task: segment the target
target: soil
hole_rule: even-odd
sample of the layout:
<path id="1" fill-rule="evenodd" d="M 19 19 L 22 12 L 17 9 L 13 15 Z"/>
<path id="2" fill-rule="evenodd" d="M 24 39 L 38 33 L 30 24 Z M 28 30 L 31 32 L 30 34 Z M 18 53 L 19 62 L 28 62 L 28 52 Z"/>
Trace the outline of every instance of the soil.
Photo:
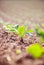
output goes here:
<path id="1" fill-rule="evenodd" d="M 36 35 L 37 34 L 32 33 L 34 34 L 32 36 L 26 35 L 22 38 L 21 39 L 18 35 L 14 33 L 10 33 L 5 30 L 3 30 L 3 29 L 0 25 L 0 65 L 28 65 L 26 64 L 31 65 L 44 65 L 44 55 L 42 55 L 42 57 L 38 59 L 35 59 L 31 56 L 26 53 L 25 49 L 28 45 L 39 42 L 40 43 Z M 18 54 L 16 54 L 16 50 L 20 50 L 20 53 Z M 42 45 L 42 44 L 41 43 L 41 45 Z"/>

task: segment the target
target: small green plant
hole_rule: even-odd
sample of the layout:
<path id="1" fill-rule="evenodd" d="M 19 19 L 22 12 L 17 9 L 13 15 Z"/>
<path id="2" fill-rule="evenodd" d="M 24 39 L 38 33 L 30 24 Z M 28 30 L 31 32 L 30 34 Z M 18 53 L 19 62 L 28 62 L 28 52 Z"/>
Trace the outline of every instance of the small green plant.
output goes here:
<path id="1" fill-rule="evenodd" d="M 3 29 L 6 29 L 8 33 L 9 32 L 13 32 L 17 33 L 18 31 L 17 32 L 18 25 L 13 25 L 7 24 L 4 22 L 2 23 L 1 23 L 3 27 Z"/>
<path id="2" fill-rule="evenodd" d="M 16 32 L 14 33 L 18 34 L 18 30 L 17 30 L 19 26 L 17 23 L 16 25 L 12 25 L 10 29 L 10 30 L 7 31 L 12 32 Z"/>
<path id="3" fill-rule="evenodd" d="M 44 38 L 44 30 L 37 27 L 35 29 L 37 35 L 38 35 Z"/>
<path id="4" fill-rule="evenodd" d="M 37 43 L 33 43 L 35 44 L 32 44 L 26 48 L 26 52 L 30 54 L 35 58 L 37 58 L 41 57 L 42 53 L 43 53 L 43 49 L 41 45 Z"/>
<path id="5" fill-rule="evenodd" d="M 10 25 L 5 26 L 7 27 L 8 31 L 13 32 L 14 32 L 20 36 L 21 37 L 23 37 L 25 33 L 25 26 L 24 25 L 20 26 L 15 26 L 17 25 L 12 26 Z"/>
<path id="6" fill-rule="evenodd" d="M 35 31 L 38 36 L 38 40 L 39 39 L 41 43 L 44 43 L 44 30 L 37 27 L 36 26 Z"/>
<path id="7" fill-rule="evenodd" d="M 19 26 L 18 31 L 19 36 L 22 37 L 24 36 L 26 29 L 25 31 L 25 26 L 23 25 L 21 26 Z"/>
<path id="8" fill-rule="evenodd" d="M 30 36 L 32 31 L 33 33 L 33 30 L 32 29 L 28 30 L 27 30 L 26 26 L 23 25 L 19 26 L 18 24 L 14 25 L 7 24 L 3 22 L 2 24 L 4 29 L 5 29 L 9 32 L 14 32 L 20 36 L 21 37 L 22 37 L 26 34 L 28 33 Z"/>

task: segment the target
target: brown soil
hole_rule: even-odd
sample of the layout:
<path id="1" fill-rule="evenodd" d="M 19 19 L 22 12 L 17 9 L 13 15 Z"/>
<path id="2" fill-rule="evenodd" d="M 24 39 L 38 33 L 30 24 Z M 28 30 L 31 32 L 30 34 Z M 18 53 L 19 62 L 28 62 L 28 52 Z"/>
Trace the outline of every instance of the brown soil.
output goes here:
<path id="1" fill-rule="evenodd" d="M 0 27 L 0 65 L 28 65 L 26 64 L 31 65 L 44 65 L 44 55 L 42 55 L 42 57 L 38 59 L 35 59 L 31 56 L 26 53 L 25 48 L 29 45 L 34 43 L 35 41 L 36 43 L 39 42 L 36 36 L 37 35 L 32 34 L 34 35 L 32 36 L 31 37 L 27 35 L 25 37 L 24 36 L 22 40 L 18 35 L 17 35 L 14 33 L 9 33 L 4 30 L 2 30 L 4 29 Z M 16 51 L 16 50 L 20 50 L 21 51 L 17 56 Z M 28 40 L 28 41 L 27 42 L 27 40 Z"/>

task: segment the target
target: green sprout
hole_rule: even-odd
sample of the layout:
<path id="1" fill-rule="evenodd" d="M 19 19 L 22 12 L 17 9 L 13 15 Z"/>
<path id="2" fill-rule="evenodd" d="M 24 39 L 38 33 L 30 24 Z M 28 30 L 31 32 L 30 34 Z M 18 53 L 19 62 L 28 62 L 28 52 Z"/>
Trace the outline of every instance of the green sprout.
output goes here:
<path id="1" fill-rule="evenodd" d="M 43 52 L 43 49 L 41 45 L 37 43 L 33 43 L 35 44 L 32 44 L 26 48 L 26 52 L 30 54 L 35 58 L 38 59 L 36 58 L 40 58 Z"/>
<path id="2" fill-rule="evenodd" d="M 26 29 L 27 28 L 23 25 L 21 26 L 19 26 L 18 29 L 17 29 L 20 36 L 21 37 L 23 37 L 25 34 L 32 35 L 31 33 L 34 31 L 31 29 L 30 30 Z"/>
<path id="3" fill-rule="evenodd" d="M 2 24 L 4 29 L 5 29 L 9 32 L 14 32 L 20 36 L 21 37 L 23 37 L 25 33 L 25 26 L 23 25 L 21 26 L 17 25 L 13 25 L 7 24 L 3 22 Z"/>
<path id="4" fill-rule="evenodd" d="M 7 29 L 9 27 L 10 30 L 8 31 L 14 32 L 20 36 L 21 37 L 23 37 L 25 33 L 25 26 L 23 25 L 21 26 L 16 25 L 12 26 L 8 26 Z"/>
<path id="5" fill-rule="evenodd" d="M 2 24 L 4 29 L 5 29 L 9 32 L 13 32 L 17 34 L 21 37 L 23 37 L 25 34 L 32 35 L 30 34 L 34 31 L 31 29 L 29 30 L 25 28 L 27 27 L 23 25 L 19 26 L 18 24 L 14 25 L 6 24 L 4 21 Z"/>
<path id="6" fill-rule="evenodd" d="M 13 32 L 17 34 L 18 34 L 18 30 L 17 30 L 19 26 L 18 24 L 11 26 L 10 30 L 9 31 L 9 32 Z"/>
<path id="7" fill-rule="evenodd" d="M 13 25 L 7 25 L 6 24 L 5 29 L 9 30 L 13 29 L 12 26 Z"/>
<path id="8" fill-rule="evenodd" d="M 35 30 L 37 34 L 38 35 L 44 38 L 44 30 L 37 27 L 36 26 Z"/>
<path id="9" fill-rule="evenodd" d="M 36 26 L 35 31 L 38 36 L 39 41 L 40 39 L 40 42 L 44 43 L 44 30 L 37 27 Z"/>
<path id="10" fill-rule="evenodd" d="M 8 33 L 9 32 L 13 32 L 17 33 L 18 31 L 17 32 L 18 25 L 13 25 L 7 24 L 4 22 L 1 24 L 3 25 L 3 29 L 6 29 Z"/>
<path id="11" fill-rule="evenodd" d="M 19 36 L 22 37 L 24 36 L 25 32 L 25 26 L 23 25 L 21 26 L 19 26 L 18 31 Z"/>

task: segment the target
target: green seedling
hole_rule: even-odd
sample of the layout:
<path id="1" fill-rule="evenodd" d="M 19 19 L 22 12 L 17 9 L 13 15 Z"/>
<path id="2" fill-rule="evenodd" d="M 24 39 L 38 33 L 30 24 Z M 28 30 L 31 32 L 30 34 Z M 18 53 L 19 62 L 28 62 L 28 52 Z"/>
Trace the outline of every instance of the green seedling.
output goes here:
<path id="1" fill-rule="evenodd" d="M 18 34 L 18 30 L 17 30 L 19 26 L 18 24 L 16 25 L 11 26 L 11 27 L 9 31 L 10 32 L 16 32 L 14 33 Z"/>
<path id="2" fill-rule="evenodd" d="M 41 57 L 42 53 L 43 53 L 43 49 L 41 45 L 37 43 L 33 43 L 35 44 L 32 44 L 26 48 L 26 52 L 32 55 L 32 57 L 36 58 L 36 59 Z"/>
<path id="3" fill-rule="evenodd" d="M 3 24 L 3 28 L 7 30 L 9 32 L 14 32 L 20 36 L 21 38 L 25 33 L 25 26 L 23 25 L 21 26 L 17 25 L 11 26 L 13 25 L 8 25 L 4 23 Z"/>
<path id="4" fill-rule="evenodd" d="M 4 22 L 0 23 L 2 24 L 4 29 L 5 29 L 9 32 L 13 32 L 17 33 L 18 31 L 17 32 L 18 25 L 13 25 L 15 26 L 8 24 L 7 24 Z"/>
<path id="5" fill-rule="evenodd" d="M 6 25 L 5 29 L 6 28 L 8 30 L 14 29 L 12 27 L 12 25 Z"/>
<path id="6" fill-rule="evenodd" d="M 35 30 L 37 34 L 38 35 L 44 38 L 44 30 L 39 28 L 35 28 Z"/>
<path id="7" fill-rule="evenodd" d="M 24 36 L 26 29 L 25 31 L 25 26 L 23 25 L 21 26 L 19 26 L 18 31 L 19 36 L 22 37 Z"/>
<path id="8" fill-rule="evenodd" d="M 17 34 L 21 37 L 24 36 L 25 32 L 25 26 L 24 25 L 20 26 L 16 25 L 18 26 L 14 25 L 11 29 L 11 26 L 9 31 L 15 32 Z M 7 26 L 7 28 L 8 28 L 8 27 Z"/>
<path id="9" fill-rule="evenodd" d="M 9 32 L 13 32 L 17 34 L 21 37 L 23 37 L 25 34 L 32 35 L 31 33 L 34 31 L 32 29 L 28 30 L 26 28 L 24 25 L 19 26 L 18 24 L 14 25 L 6 24 L 4 21 L 2 24 L 4 29 L 5 29 Z"/>

